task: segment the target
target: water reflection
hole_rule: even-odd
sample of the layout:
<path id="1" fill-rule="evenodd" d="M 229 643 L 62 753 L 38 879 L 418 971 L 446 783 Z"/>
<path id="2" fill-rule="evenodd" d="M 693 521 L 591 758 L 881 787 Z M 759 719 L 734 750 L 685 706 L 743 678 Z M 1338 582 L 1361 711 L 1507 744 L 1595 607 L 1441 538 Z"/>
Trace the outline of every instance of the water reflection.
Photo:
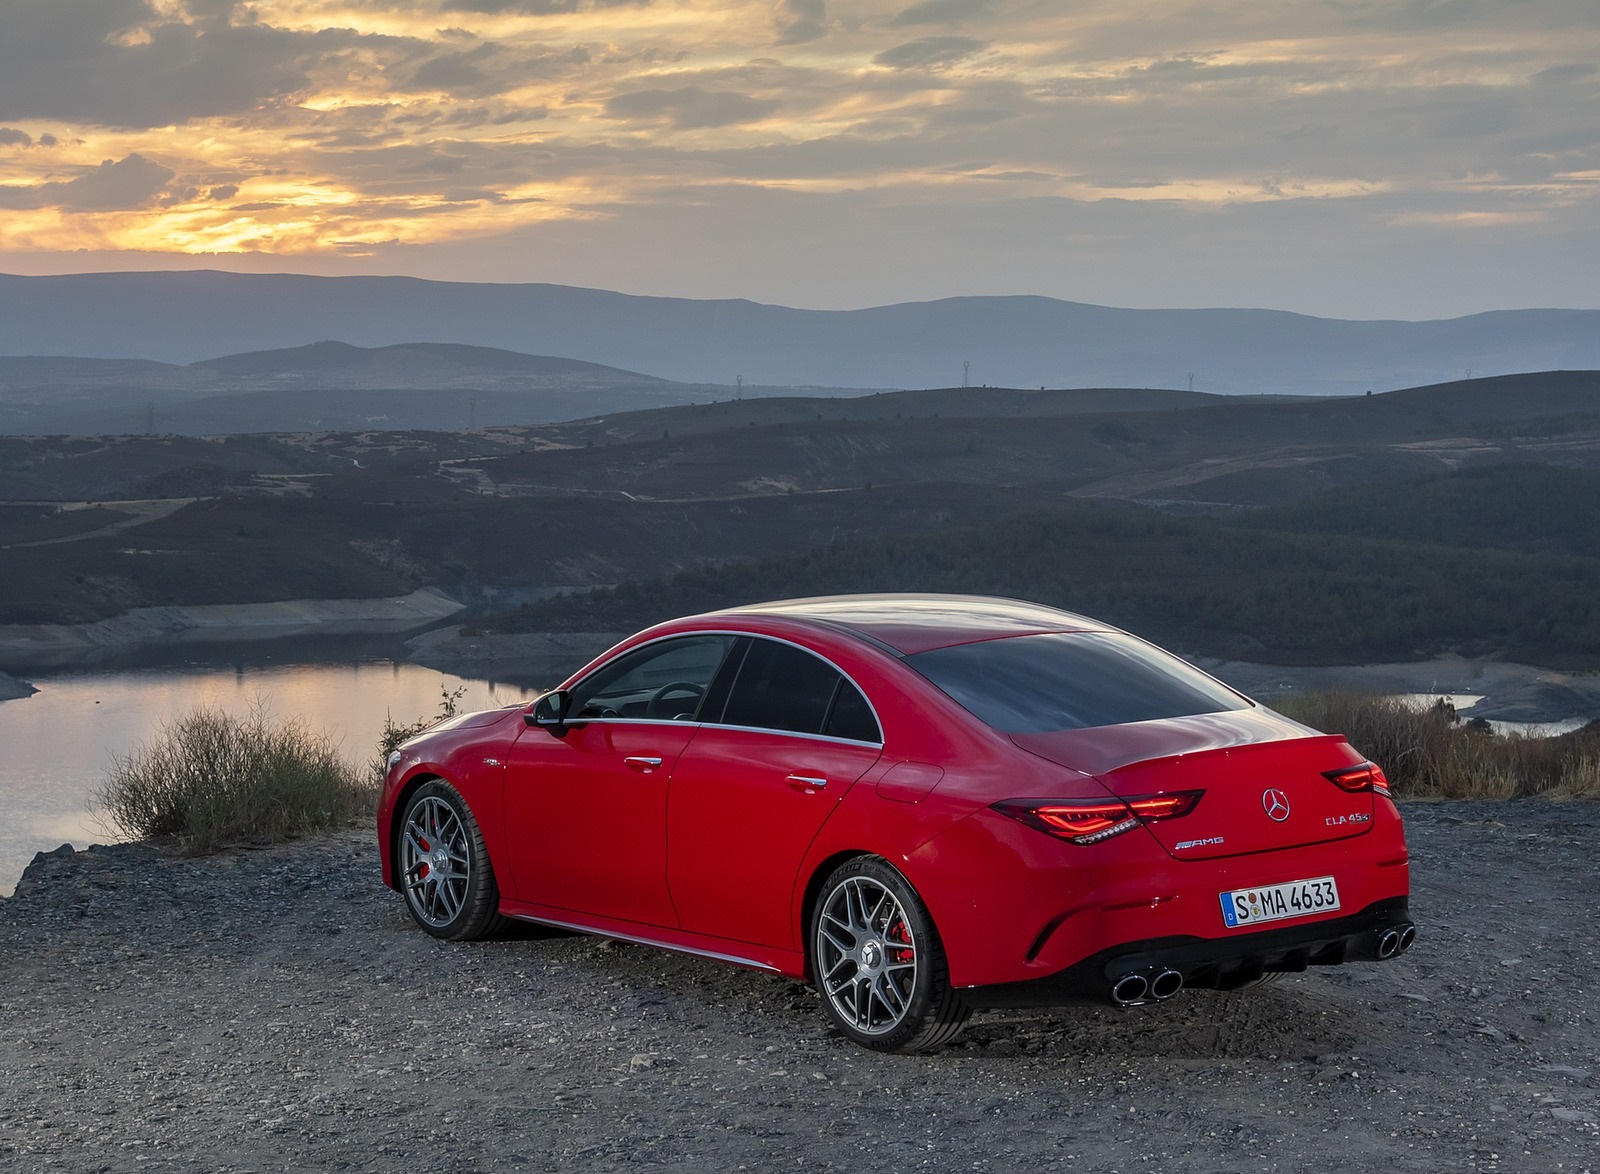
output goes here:
<path id="1" fill-rule="evenodd" d="M 80 848 L 118 838 L 89 812 L 90 801 L 114 756 L 128 753 L 168 722 L 203 704 L 241 715 L 261 703 L 277 718 L 299 718 L 334 737 L 348 758 L 363 762 L 371 757 L 387 715 L 402 724 L 438 711 L 442 691 L 463 687 L 462 709 L 483 709 L 530 700 L 539 690 L 518 685 L 467 679 L 414 665 L 379 659 L 337 664 L 287 663 L 270 659 L 284 651 L 256 648 L 251 656 L 231 664 L 129 668 L 30 676 L 41 692 L 29 698 L 0 703 L 0 801 L 7 816 L 0 824 L 0 894 L 9 894 L 33 854 L 69 842 Z"/>

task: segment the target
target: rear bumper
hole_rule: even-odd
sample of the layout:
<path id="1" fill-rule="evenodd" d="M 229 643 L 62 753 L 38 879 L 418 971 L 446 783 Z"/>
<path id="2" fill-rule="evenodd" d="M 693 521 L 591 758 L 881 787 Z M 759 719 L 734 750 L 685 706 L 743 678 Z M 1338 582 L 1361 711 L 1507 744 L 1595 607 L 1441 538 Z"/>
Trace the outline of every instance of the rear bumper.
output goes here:
<path id="1" fill-rule="evenodd" d="M 1182 986 L 1226 990 L 1243 986 L 1271 972 L 1299 972 L 1311 966 L 1382 960 L 1385 933 L 1412 927 L 1407 896 L 1377 901 L 1351 916 L 1213 939 L 1179 936 L 1128 942 L 1098 952 L 1061 971 L 1032 980 L 964 988 L 960 993 L 964 1003 L 977 1008 L 1039 1007 L 1078 1003 L 1143 1002 L 1113 999 L 1112 991 L 1122 979 L 1132 975 L 1152 976 L 1174 971 L 1182 976 Z"/>

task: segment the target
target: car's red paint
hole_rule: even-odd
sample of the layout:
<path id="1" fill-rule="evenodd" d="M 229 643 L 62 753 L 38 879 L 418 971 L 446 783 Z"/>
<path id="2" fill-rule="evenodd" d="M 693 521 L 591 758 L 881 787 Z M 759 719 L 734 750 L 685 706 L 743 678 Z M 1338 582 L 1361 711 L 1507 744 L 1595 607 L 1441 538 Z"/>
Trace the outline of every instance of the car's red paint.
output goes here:
<path id="1" fill-rule="evenodd" d="M 1116 633 L 1105 624 L 1035 605 L 969 597 L 867 596 L 768 604 L 671 621 L 635 635 L 573 675 L 561 688 L 578 689 L 630 651 L 688 633 L 723 633 L 785 642 L 830 664 L 869 701 L 882 743 L 662 718 L 576 717 L 563 738 L 523 720 L 529 706 L 460 721 L 407 742 L 381 793 L 378 823 L 384 881 L 399 889 L 395 858 L 398 816 L 408 792 L 430 778 L 451 781 L 476 816 L 499 886 L 502 913 L 682 949 L 809 979 L 805 928 L 817 886 L 840 861 L 865 854 L 887 860 L 921 897 L 943 943 L 951 982 L 978 1004 L 991 992 L 1039 992 L 1039 999 L 1100 994 L 1122 965 L 1179 965 L 1193 984 L 1231 985 L 1261 970 L 1374 956 L 1367 943 L 1388 928 L 1407 926 L 1408 860 L 1400 817 L 1386 790 L 1344 791 L 1324 774 L 1364 762 L 1344 738 L 1319 734 L 1239 697 L 1239 709 L 1063 731 L 1008 734 L 985 724 L 905 660 L 915 653 L 1039 633 Z M 1096 844 L 1067 843 L 994 808 L 1002 800 L 1097 800 L 1203 790 L 1191 814 L 1141 825 Z M 1219 911 L 1222 892 L 1324 876 L 1337 879 L 1340 910 L 1276 921 L 1261 929 L 1228 929 Z M 1263 806 L 1276 791 L 1293 813 L 1279 822 Z"/>
<path id="2" fill-rule="evenodd" d="M 798 934 L 791 910 L 798 861 L 854 785 L 882 756 L 878 746 L 776 738 L 765 732 L 707 726 L 697 733 L 674 772 L 667 816 L 667 879 L 682 930 L 793 951 L 798 948 Z"/>
<path id="3" fill-rule="evenodd" d="M 501 807 L 509 834 L 505 854 L 511 873 L 510 883 L 501 882 L 503 893 L 538 893 L 543 903 L 578 912 L 615 917 L 646 924 L 672 925 L 677 922 L 666 884 L 666 817 L 669 786 L 678 758 L 697 731 L 691 726 L 666 723 L 632 724 L 598 722 L 574 729 L 561 740 L 537 730 L 526 730 L 506 752 Z"/>

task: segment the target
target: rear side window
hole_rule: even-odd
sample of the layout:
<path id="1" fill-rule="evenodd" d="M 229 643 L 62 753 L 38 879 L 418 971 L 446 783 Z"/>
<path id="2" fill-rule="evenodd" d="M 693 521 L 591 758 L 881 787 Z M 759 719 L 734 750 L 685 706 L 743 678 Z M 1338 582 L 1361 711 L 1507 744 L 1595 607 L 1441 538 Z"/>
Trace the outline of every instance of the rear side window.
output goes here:
<path id="1" fill-rule="evenodd" d="M 991 727 L 1006 733 L 1037 733 L 1112 725 L 1249 708 L 1246 701 L 1185 662 L 1131 636 L 1117 633 L 1053 633 L 991 640 L 928 651 L 907 657 L 905 662 Z"/>
<path id="2" fill-rule="evenodd" d="M 825 661 L 801 649 L 767 640 L 753 639 L 730 692 L 722 724 L 876 742 L 881 740 L 869 706 L 857 689 Z"/>
<path id="3" fill-rule="evenodd" d="M 841 678 L 839 689 L 824 732 L 828 736 L 865 742 L 877 743 L 882 741 L 882 735 L 873 712 L 864 697 L 857 688 L 848 681 Z"/>

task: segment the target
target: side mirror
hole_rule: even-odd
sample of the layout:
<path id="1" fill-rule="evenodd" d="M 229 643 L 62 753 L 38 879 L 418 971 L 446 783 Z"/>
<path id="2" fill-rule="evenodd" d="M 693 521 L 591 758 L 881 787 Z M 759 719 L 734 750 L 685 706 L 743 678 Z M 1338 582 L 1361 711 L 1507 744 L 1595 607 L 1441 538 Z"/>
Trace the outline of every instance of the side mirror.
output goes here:
<path id="1" fill-rule="evenodd" d="M 544 728 L 556 737 L 564 737 L 568 731 L 567 716 L 571 701 L 571 694 L 564 690 L 557 690 L 546 694 L 538 699 L 530 710 L 524 713 L 525 724 Z"/>

